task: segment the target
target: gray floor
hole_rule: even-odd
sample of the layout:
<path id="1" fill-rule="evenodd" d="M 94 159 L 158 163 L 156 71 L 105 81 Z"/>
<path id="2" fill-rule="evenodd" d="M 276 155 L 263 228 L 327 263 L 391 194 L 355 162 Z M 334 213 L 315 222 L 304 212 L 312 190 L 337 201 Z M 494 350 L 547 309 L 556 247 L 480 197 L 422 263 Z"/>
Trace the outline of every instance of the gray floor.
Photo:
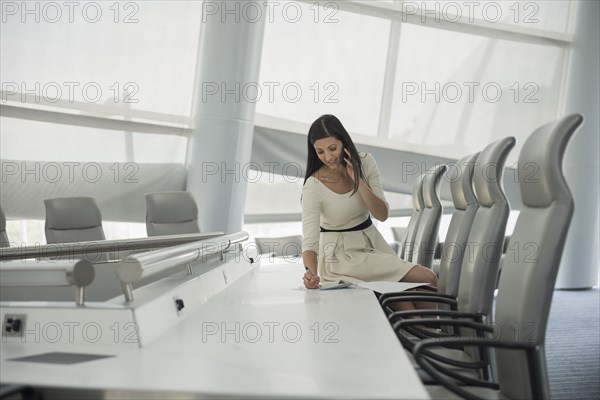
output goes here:
<path id="1" fill-rule="evenodd" d="M 572 291 L 558 290 L 554 292 L 546 337 L 546 354 L 551 396 L 551 400 L 600 399 L 600 291 L 596 288 L 591 290 Z"/>

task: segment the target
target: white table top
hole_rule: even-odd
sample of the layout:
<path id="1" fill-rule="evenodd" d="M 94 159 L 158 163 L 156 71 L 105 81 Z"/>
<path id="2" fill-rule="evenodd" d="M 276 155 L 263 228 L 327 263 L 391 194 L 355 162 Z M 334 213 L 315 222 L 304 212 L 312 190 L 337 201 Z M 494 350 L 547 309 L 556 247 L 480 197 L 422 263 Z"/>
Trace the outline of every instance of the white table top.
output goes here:
<path id="1" fill-rule="evenodd" d="M 263 264 L 217 295 L 188 317 L 166 331 L 164 335 L 144 348 L 131 348 L 111 346 L 2 343 L 0 374 L 2 383 L 26 383 L 37 386 L 116 390 L 178 392 L 231 397 L 280 398 L 379 398 L 412 399 L 429 398 L 424 388 L 371 291 L 360 288 L 320 291 L 304 290 L 302 283 L 303 269 L 301 265 L 280 260 L 274 263 L 264 260 Z M 58 351 L 113 355 L 114 357 L 69 365 L 6 361 L 11 358 L 50 352 Z"/>

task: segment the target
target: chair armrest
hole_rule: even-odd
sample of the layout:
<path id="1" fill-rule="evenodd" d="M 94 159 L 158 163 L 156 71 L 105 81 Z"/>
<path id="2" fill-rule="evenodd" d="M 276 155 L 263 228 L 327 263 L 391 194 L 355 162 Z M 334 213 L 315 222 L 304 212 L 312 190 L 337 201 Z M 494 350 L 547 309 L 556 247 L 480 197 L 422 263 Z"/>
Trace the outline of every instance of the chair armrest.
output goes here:
<path id="1" fill-rule="evenodd" d="M 414 294 L 431 294 L 436 295 L 447 296 L 449 295 L 442 294 L 437 292 L 437 287 L 429 285 L 418 286 L 419 289 L 424 289 L 430 293 L 425 293 L 414 291 L 415 290 L 396 292 L 391 292 L 383 293 L 379 295 L 378 299 L 380 303 L 387 299 L 387 298 L 394 297 L 409 295 Z M 451 296 L 449 297 L 455 298 L 455 296 Z"/>
<path id="2" fill-rule="evenodd" d="M 457 395 L 469 400 L 483 400 L 446 377 L 445 375 L 450 376 L 455 379 L 461 380 L 475 386 L 482 386 L 491 387 L 489 382 L 481 381 L 474 383 L 466 382 L 473 379 L 462 380 L 463 377 L 458 377 L 442 365 L 433 362 L 428 359 L 429 353 L 428 349 L 432 347 L 443 346 L 450 343 L 457 344 L 464 346 L 473 346 L 481 348 L 507 348 L 526 351 L 530 372 L 530 376 L 536 376 L 533 360 L 533 355 L 538 345 L 531 343 L 525 343 L 502 341 L 498 341 L 490 339 L 460 337 L 462 338 L 424 340 L 416 345 L 413 353 L 416 361 L 426 372 L 438 382 Z M 536 391 L 538 386 L 532 383 L 531 387 Z M 540 398 L 538 393 L 533 393 L 533 398 Z M 497 389 L 499 388 L 496 383 L 492 388 Z"/>
<path id="3" fill-rule="evenodd" d="M 433 326 L 437 327 L 442 326 L 464 327 L 473 329 L 480 335 L 493 332 L 493 328 L 491 326 L 481 323 L 469 321 L 453 319 L 412 319 L 408 320 L 402 320 L 395 323 L 392 326 L 404 348 L 411 352 L 414 351 L 415 344 L 399 332 L 404 330 L 412 334 L 412 330 L 408 330 L 405 328 L 411 328 L 415 326 Z M 464 368 L 479 368 L 483 367 L 479 363 L 475 364 L 471 363 L 462 363 L 455 360 L 445 359 L 450 361 L 447 363 Z M 446 347 L 451 348 L 462 348 L 462 346 L 453 342 L 448 342 L 448 340 L 452 340 L 455 338 L 459 338 L 461 336 L 454 336 L 444 338 L 442 337 L 435 339 L 449 343 Z M 434 355 L 432 357 L 441 361 L 440 356 Z"/>
<path id="4" fill-rule="evenodd" d="M 475 313 L 467 313 L 451 310 L 427 310 L 396 311 L 392 313 L 387 317 L 390 323 L 398 319 L 403 319 L 407 317 L 412 317 L 417 316 L 421 317 L 425 316 L 430 317 L 436 316 L 440 316 L 456 318 L 468 318 L 472 319 L 476 322 L 483 323 L 484 315 Z"/>
<path id="5" fill-rule="evenodd" d="M 387 307 L 391 303 L 407 301 L 424 301 L 448 304 L 452 306 L 457 306 L 457 301 L 454 297 L 446 295 L 435 293 L 428 294 L 424 293 L 412 293 L 405 293 L 397 296 L 389 297 L 381 301 L 381 307 Z"/>
<path id="6" fill-rule="evenodd" d="M 413 310 L 411 311 L 398 311 L 391 313 L 388 317 L 389 322 L 393 324 L 394 320 L 417 316 L 420 317 L 445 317 L 467 319 L 471 319 L 475 322 L 484 323 L 485 314 L 467 313 L 450 310 Z M 457 329 L 458 326 L 454 326 L 453 333 L 439 333 L 429 330 L 424 330 L 417 327 L 409 326 L 404 326 L 403 330 L 419 339 L 434 338 L 444 338 L 459 337 L 460 335 Z M 444 323 L 445 319 L 439 320 L 438 318 L 438 327 L 450 325 Z"/>

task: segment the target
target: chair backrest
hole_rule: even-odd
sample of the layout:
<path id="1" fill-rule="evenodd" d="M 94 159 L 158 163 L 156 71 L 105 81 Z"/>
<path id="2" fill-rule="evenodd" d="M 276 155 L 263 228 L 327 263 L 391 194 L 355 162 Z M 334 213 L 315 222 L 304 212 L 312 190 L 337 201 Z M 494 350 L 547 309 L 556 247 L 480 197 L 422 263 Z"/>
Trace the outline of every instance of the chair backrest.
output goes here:
<path id="1" fill-rule="evenodd" d="M 438 292 L 457 297 L 459 284 L 461 267 L 470 230 L 479 205 L 476 198 L 473 186 L 473 172 L 479 153 L 464 157 L 451 166 L 447 175 L 450 182 L 450 187 L 454 208 L 442 250 L 438 282 Z"/>
<path id="2" fill-rule="evenodd" d="M 420 220 L 416 230 L 414 242 L 415 246 L 411 261 L 429 268 L 432 267 L 441 216 L 443 211 L 439 196 L 439 188 L 442 177 L 447 169 L 447 165 L 439 165 L 428 170 L 425 174 L 422 190 L 424 205 Z"/>
<path id="3" fill-rule="evenodd" d="M 415 181 L 413 187 L 412 198 L 413 208 L 410 220 L 406 231 L 406 235 L 402 244 L 402 248 L 399 257 L 407 261 L 412 261 L 416 233 L 424 206 L 424 202 L 422 190 L 424 181 L 425 174 L 421 174 Z"/>
<path id="4" fill-rule="evenodd" d="M 394 252 L 395 253 L 398 255 L 399 255 L 401 249 L 400 244 L 398 241 L 393 241 L 388 243 Z"/>
<path id="5" fill-rule="evenodd" d="M 389 243 L 392 248 L 397 255 L 401 256 L 403 245 L 405 241 L 408 227 L 391 227 L 391 229 L 394 240 L 393 242 Z"/>
<path id="6" fill-rule="evenodd" d="M 161 192 L 149 193 L 145 195 L 147 208 L 146 217 L 146 226 L 148 236 L 153 236 L 183 234 L 200 233 L 198 222 L 198 208 L 195 200 L 191 193 L 183 191 L 173 191 L 169 192 Z"/>
<path id="7" fill-rule="evenodd" d="M 391 227 L 392 233 L 395 241 L 399 243 L 405 242 L 404 241 L 406 237 L 407 227 Z"/>
<path id="8" fill-rule="evenodd" d="M 465 312 L 480 313 L 491 316 L 492 307 L 504 237 L 510 209 L 509 204 L 503 189 L 502 179 L 504 166 L 507 156 L 515 144 L 515 137 L 508 137 L 492 143 L 484 148 L 477 159 L 473 174 L 473 181 L 476 197 L 479 203 L 469 234 L 461 268 L 458 295 L 458 310 Z"/>
<path id="9" fill-rule="evenodd" d="M 46 210 L 45 231 L 47 243 L 66 243 L 87 241 L 106 240 L 102 226 L 102 218 L 100 210 L 94 198 L 88 197 L 67 197 L 65 198 L 57 198 L 44 200 Z"/>
<path id="10" fill-rule="evenodd" d="M 575 131 L 583 120 L 581 115 L 575 114 L 545 125 L 534 131 L 523 144 L 518 163 L 518 174 L 523 206 L 518 217 L 511 239 L 512 246 L 518 246 L 519 252 L 506 254 L 499 283 L 496 311 L 496 324 L 509 338 L 503 336 L 498 339 L 538 344 L 537 365 L 532 366 L 539 378 L 532 377 L 524 353 L 511 350 L 496 350 L 498 380 L 502 393 L 511 398 L 549 398 L 545 364 L 544 345 L 547 322 L 556 278 L 568 230 L 574 210 L 574 201 L 562 171 L 562 162 L 567 144 Z M 535 165 L 533 177 L 529 165 Z"/>
<path id="11" fill-rule="evenodd" d="M 8 247 L 10 244 L 6 231 L 6 217 L 0 205 L 0 247 Z"/>
<path id="12" fill-rule="evenodd" d="M 277 256 L 289 257 L 302 255 L 302 235 L 291 235 L 293 236 L 262 238 L 255 238 L 259 253 L 264 254 L 268 253 Z"/>

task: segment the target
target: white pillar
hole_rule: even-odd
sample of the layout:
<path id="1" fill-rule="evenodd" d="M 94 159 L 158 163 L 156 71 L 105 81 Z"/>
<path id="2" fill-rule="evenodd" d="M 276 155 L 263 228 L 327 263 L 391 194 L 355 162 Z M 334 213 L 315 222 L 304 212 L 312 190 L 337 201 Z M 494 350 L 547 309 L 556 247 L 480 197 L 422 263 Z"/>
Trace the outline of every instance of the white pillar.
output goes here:
<path id="1" fill-rule="evenodd" d="M 580 113 L 584 116 L 584 122 L 572 138 L 567 148 L 563 164 L 566 178 L 575 200 L 575 211 L 570 227 L 556 283 L 557 288 L 571 289 L 592 287 L 598 285 L 599 257 L 599 195 L 598 190 L 600 179 L 599 155 L 600 143 L 600 124 L 599 120 L 600 100 L 600 54 L 598 40 L 600 36 L 600 1 L 579 1 L 571 61 L 568 80 L 565 114 Z"/>
<path id="2" fill-rule="evenodd" d="M 194 128 L 188 159 L 188 171 L 187 190 L 192 192 L 198 203 L 200 227 L 202 231 L 222 231 L 229 234 L 240 231 L 242 226 L 247 183 L 243 175 L 250 160 L 256 99 L 253 90 L 258 82 L 264 29 L 264 10 L 259 8 L 261 2 L 253 2 L 253 10 L 246 9 L 244 1 L 205 2 L 203 6 L 203 21 L 200 40 L 198 69 L 196 75 Z M 262 18 L 255 18 L 257 9 L 263 13 Z"/>

